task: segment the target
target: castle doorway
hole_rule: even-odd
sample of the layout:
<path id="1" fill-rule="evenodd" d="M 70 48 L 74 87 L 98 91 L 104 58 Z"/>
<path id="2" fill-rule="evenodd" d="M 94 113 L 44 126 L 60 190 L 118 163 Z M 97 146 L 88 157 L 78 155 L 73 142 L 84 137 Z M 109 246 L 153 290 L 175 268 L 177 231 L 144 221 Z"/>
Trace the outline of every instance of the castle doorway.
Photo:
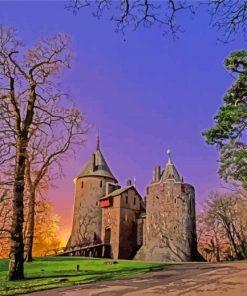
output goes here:
<path id="1" fill-rule="evenodd" d="M 105 231 L 105 242 L 104 240 L 105 244 L 110 244 L 111 238 L 111 228 L 106 228 Z"/>

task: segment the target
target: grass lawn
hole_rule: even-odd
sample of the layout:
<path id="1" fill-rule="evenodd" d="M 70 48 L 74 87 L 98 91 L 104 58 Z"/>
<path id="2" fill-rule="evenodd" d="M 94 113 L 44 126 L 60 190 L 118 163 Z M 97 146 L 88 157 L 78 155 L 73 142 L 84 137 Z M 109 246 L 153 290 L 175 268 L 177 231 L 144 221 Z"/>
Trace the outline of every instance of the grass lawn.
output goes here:
<path id="1" fill-rule="evenodd" d="M 8 260 L 0 260 L 0 296 L 9 295 L 17 295 L 24 293 L 59 287 L 64 287 L 79 284 L 83 284 L 105 279 L 117 279 L 136 275 L 150 271 L 160 270 L 168 267 L 168 264 L 144 262 L 118 260 L 116 264 L 106 264 L 106 262 L 111 262 L 111 260 L 105 259 L 87 259 L 80 257 L 49 257 L 45 258 L 36 258 L 34 262 L 25 264 L 25 280 L 19 281 L 7 281 Z M 76 267 L 79 263 L 80 269 L 78 272 Z"/>

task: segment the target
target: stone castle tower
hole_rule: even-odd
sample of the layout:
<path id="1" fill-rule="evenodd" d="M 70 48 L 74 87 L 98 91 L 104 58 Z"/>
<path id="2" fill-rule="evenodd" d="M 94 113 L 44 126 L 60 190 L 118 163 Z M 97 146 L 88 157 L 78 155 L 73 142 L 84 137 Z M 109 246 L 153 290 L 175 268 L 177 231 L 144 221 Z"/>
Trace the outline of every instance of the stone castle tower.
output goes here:
<path id="1" fill-rule="evenodd" d="M 106 188 L 110 183 L 116 184 L 117 180 L 113 175 L 100 149 L 100 141 L 98 135 L 96 149 L 88 162 L 80 174 L 74 179 L 75 187 L 74 212 L 73 217 L 72 231 L 67 246 L 72 246 L 79 243 L 84 243 L 96 240 L 100 242 L 101 238 L 102 212 L 99 201 L 106 193 Z"/>
<path id="2" fill-rule="evenodd" d="M 184 183 L 172 161 L 169 153 L 168 161 L 163 171 L 161 172 L 160 166 L 155 167 L 152 183 L 147 187 L 146 206 L 146 216 L 143 222 L 144 228 L 144 242 L 143 246 L 139 252 L 137 257 L 144 260 L 163 261 L 184 261 L 201 260 L 200 256 L 197 251 L 196 234 L 195 205 L 195 191 L 192 185 Z"/>

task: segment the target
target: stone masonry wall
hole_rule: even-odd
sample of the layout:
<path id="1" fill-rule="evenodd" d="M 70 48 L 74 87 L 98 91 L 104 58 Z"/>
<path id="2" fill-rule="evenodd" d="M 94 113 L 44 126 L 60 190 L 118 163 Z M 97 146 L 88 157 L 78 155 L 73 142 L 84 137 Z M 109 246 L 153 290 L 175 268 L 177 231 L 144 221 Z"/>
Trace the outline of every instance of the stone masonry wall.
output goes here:
<path id="1" fill-rule="evenodd" d="M 195 234 L 195 198 L 194 189 L 191 185 L 187 184 L 172 182 L 165 183 L 155 183 L 150 185 L 147 190 L 146 213 L 146 233 L 145 260 L 171 261 L 190 261 L 192 260 L 196 237 Z"/>

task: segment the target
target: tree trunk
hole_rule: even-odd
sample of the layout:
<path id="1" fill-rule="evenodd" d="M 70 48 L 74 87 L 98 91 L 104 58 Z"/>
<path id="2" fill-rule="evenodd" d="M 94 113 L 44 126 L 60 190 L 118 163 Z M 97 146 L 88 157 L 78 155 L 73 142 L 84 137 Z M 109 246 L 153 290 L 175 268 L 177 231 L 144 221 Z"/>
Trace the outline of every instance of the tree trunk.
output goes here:
<path id="1" fill-rule="evenodd" d="M 24 219 L 23 208 L 24 186 L 25 183 L 24 178 L 25 168 L 26 148 L 27 140 L 22 138 L 17 140 L 16 155 L 16 160 L 14 180 L 13 199 L 13 210 L 11 230 L 10 254 L 9 273 L 9 280 L 19 280 L 24 278 L 24 255 L 23 232 L 23 225 Z"/>
<path id="2" fill-rule="evenodd" d="M 234 224 L 233 223 L 232 227 L 235 234 L 239 241 L 240 246 L 239 244 L 239 246 L 241 250 L 241 252 L 240 252 L 242 257 L 244 258 L 242 259 L 246 259 L 246 252 L 245 241 L 245 237 L 238 232 Z"/>
<path id="3" fill-rule="evenodd" d="M 234 237 L 231 230 L 230 224 L 225 223 L 225 228 L 230 241 L 233 247 L 237 257 L 237 259 L 241 260 L 245 259 L 244 258 L 242 254 L 239 250 L 237 244 L 234 239 Z"/>
<path id="4" fill-rule="evenodd" d="M 33 261 L 32 254 L 33 244 L 34 234 L 35 216 L 35 193 L 33 190 L 32 192 L 30 192 L 29 202 L 29 206 L 28 225 L 27 233 L 26 248 L 26 260 L 27 262 L 31 262 Z"/>

